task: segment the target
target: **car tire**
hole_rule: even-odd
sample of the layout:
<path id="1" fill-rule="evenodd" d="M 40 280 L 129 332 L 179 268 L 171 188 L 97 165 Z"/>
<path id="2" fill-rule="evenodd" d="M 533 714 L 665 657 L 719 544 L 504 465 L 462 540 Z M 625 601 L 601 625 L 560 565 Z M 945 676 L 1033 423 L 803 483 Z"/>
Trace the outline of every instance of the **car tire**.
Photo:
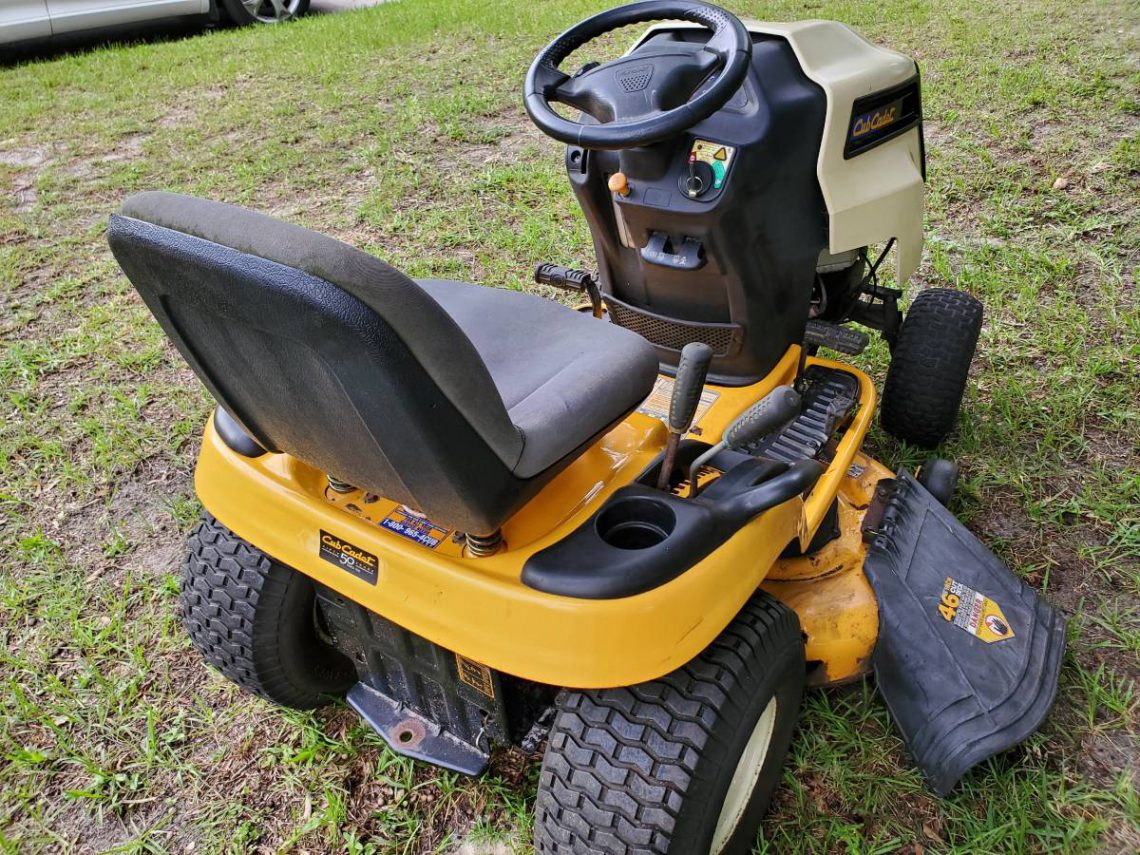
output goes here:
<path id="1" fill-rule="evenodd" d="M 758 827 L 781 776 L 782 765 L 795 728 L 805 677 L 804 646 L 797 615 L 764 592 L 758 592 L 717 639 L 691 662 L 657 680 L 626 688 L 561 692 L 539 779 L 535 824 L 535 845 L 538 855 L 747 855 L 755 844 Z"/>
<path id="2" fill-rule="evenodd" d="M 302 574 L 270 558 L 206 513 L 189 537 L 180 598 L 181 618 L 191 639 L 208 663 L 241 687 L 287 708 L 306 709 L 318 708 L 343 695 L 358 679 L 352 662 L 322 637 L 314 584 Z"/>
<path id="3" fill-rule="evenodd" d="M 880 417 L 885 430 L 898 439 L 925 448 L 937 446 L 953 428 L 965 390 L 968 373 L 982 325 L 983 307 L 977 299 L 966 293 L 950 289 L 929 289 L 919 294 L 913 302 L 899 331 L 885 382 Z"/>
<path id="4" fill-rule="evenodd" d="M 239 25 L 244 25 L 258 23 L 281 23 L 289 21 L 307 13 L 310 5 L 310 0 L 281 0 L 280 4 L 285 13 L 284 17 L 274 14 L 276 8 L 271 0 L 262 0 L 256 5 L 248 5 L 242 0 L 219 0 L 230 20 Z"/>

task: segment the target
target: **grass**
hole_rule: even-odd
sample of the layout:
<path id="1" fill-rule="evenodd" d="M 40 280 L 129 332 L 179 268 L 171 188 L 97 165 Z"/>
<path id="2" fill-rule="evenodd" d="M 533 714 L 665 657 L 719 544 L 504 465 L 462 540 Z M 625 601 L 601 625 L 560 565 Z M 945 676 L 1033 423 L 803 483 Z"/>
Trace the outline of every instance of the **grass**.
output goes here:
<path id="1" fill-rule="evenodd" d="M 527 851 L 536 764 L 514 755 L 497 756 L 491 777 L 468 781 L 396 758 L 345 708 L 300 715 L 268 708 L 204 669 L 179 628 L 175 610 L 180 541 L 198 512 L 190 475 L 208 401 L 114 265 L 103 239 L 107 214 L 131 191 L 161 187 L 253 206 L 359 244 L 417 275 L 452 276 L 523 289 L 535 261 L 591 265 L 590 239 L 562 175 L 560 148 L 531 129 L 519 105 L 522 75 L 533 54 L 558 32 L 602 3 L 406 0 L 355 13 L 166 42 L 112 47 L 0 68 L 0 728 L 0 850 L 7 852 L 355 852 Z M 1126 0 L 1077 4 L 1070 0 L 817 2 L 729 3 L 734 11 L 768 19 L 835 17 L 922 63 L 929 160 L 927 256 L 912 289 L 951 284 L 981 297 L 988 313 L 960 428 L 943 450 L 964 468 L 957 511 L 1002 557 L 1071 616 L 1071 642 L 1056 706 L 1045 727 L 1022 746 L 985 763 L 942 801 L 925 790 L 871 684 L 809 695 L 781 788 L 758 841 L 758 852 L 913 853 L 1133 852 L 1140 848 L 1136 681 L 1140 673 L 1140 314 L 1137 295 L 1140 104 L 1135 7 Z M 888 464 L 921 462 L 921 454 L 874 433 L 869 447 Z M 887 356 L 878 344 L 860 362 L 881 380 Z"/>

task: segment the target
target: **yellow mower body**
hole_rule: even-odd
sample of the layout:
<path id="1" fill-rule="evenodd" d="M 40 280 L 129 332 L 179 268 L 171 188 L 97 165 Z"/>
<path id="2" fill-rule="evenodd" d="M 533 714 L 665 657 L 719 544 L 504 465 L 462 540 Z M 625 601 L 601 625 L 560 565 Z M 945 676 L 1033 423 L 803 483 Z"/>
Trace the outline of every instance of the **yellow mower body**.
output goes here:
<path id="1" fill-rule="evenodd" d="M 806 654 L 818 683 L 852 680 L 866 671 L 877 632 L 876 602 L 861 569 L 864 550 L 859 526 L 877 481 L 891 473 L 858 451 L 875 410 L 876 394 L 870 378 L 854 369 L 825 359 L 809 358 L 806 362 L 848 371 L 859 379 L 859 406 L 824 473 L 808 494 L 764 512 L 695 566 L 669 582 L 644 593 L 618 599 L 580 599 L 542 592 L 521 583 L 522 568 L 530 556 L 567 536 L 593 514 L 615 490 L 628 484 L 660 455 L 667 439 L 664 425 L 653 409 L 671 378 L 659 378 L 659 392 L 581 455 L 503 526 L 503 546 L 494 556 L 471 556 L 462 538 L 396 502 L 358 490 L 336 492 L 323 474 L 286 453 L 247 458 L 227 447 L 209 420 L 198 464 L 195 487 L 206 509 L 231 530 L 277 560 L 300 571 L 347 598 L 478 665 L 549 685 L 595 688 L 629 685 L 655 679 L 690 661 L 724 629 L 761 583 L 798 612 L 807 637 Z M 730 422 L 775 387 L 793 382 L 801 354 L 793 346 L 770 375 L 754 385 L 739 387 L 706 386 L 707 407 L 694 424 L 691 436 L 713 442 Z M 790 542 L 806 548 L 838 495 L 841 535 L 821 551 L 806 557 L 779 558 Z M 397 525 L 423 533 L 420 542 L 388 528 Z M 360 566 L 368 580 L 346 570 L 346 565 Z"/>

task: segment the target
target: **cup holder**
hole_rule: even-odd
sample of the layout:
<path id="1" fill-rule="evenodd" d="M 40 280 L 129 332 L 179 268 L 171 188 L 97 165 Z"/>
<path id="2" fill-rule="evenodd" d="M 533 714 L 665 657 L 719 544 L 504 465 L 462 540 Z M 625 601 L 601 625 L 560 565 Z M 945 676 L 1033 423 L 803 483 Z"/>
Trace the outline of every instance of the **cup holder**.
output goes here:
<path id="1" fill-rule="evenodd" d="M 667 539 L 675 527 L 676 519 L 673 510 L 664 503 L 646 497 L 632 497 L 612 504 L 600 513 L 596 521 L 596 530 L 601 539 L 611 546 L 625 550 L 640 550 L 655 546 Z"/>

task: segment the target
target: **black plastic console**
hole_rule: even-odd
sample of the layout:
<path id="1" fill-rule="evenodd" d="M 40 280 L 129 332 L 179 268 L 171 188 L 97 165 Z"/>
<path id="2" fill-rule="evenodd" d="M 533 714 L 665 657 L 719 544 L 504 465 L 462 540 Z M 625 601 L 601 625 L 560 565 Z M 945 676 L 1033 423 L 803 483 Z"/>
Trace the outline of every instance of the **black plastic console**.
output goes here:
<path id="1" fill-rule="evenodd" d="M 524 565 L 522 580 L 528 586 L 549 593 L 588 599 L 611 599 L 635 595 L 662 585 L 694 566 L 759 514 L 809 490 L 824 470 L 822 465 L 811 459 L 790 464 L 728 452 L 712 461 L 714 466 L 732 467 L 691 500 L 652 488 L 660 463 L 653 464 L 635 483 L 619 490 L 579 528 L 559 542 L 533 555 Z M 709 446 L 700 442 L 685 442 L 678 454 L 678 470 L 687 470 L 687 464 Z"/>
<path id="2" fill-rule="evenodd" d="M 591 230 L 599 266 L 600 285 L 615 323 L 633 329 L 653 343 L 667 372 L 675 366 L 682 346 L 695 340 L 713 347 L 712 382 L 742 386 L 766 375 L 791 345 L 803 340 L 819 255 L 827 242 L 826 210 L 815 171 L 826 111 L 826 94 L 806 76 L 790 45 L 779 37 L 753 35 L 752 65 L 742 86 L 724 107 L 677 138 L 651 146 L 609 152 L 569 146 L 566 157 L 568 176 Z M 699 52 L 708 38 L 708 30 L 697 28 L 657 31 L 632 53 L 670 48 Z M 620 170 L 629 181 L 626 195 L 610 192 L 607 181 Z"/>

